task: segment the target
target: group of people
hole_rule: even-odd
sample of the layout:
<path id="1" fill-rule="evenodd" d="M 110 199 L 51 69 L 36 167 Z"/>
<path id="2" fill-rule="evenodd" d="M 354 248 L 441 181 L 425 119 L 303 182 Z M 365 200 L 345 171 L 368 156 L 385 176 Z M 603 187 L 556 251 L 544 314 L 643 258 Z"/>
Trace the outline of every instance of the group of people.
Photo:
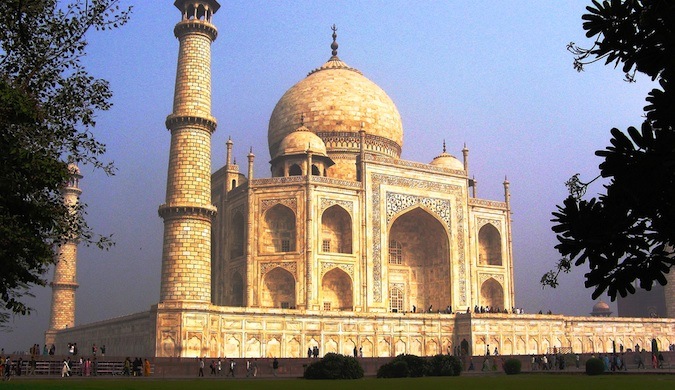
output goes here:
<path id="1" fill-rule="evenodd" d="M 122 371 L 122 375 L 127 376 L 150 376 L 151 370 L 151 364 L 147 358 L 144 360 L 138 357 L 131 361 L 130 357 L 126 357 L 123 367 Z"/>
<path id="2" fill-rule="evenodd" d="M 319 354 L 319 349 L 316 345 L 312 347 L 308 347 L 307 353 L 307 357 L 310 358 L 318 358 Z"/>
<path id="3" fill-rule="evenodd" d="M 211 376 L 221 376 L 222 372 L 223 362 L 221 358 L 211 360 L 209 367 Z M 257 377 L 258 371 L 258 362 L 257 358 L 252 361 L 249 359 L 246 360 L 246 377 Z M 228 366 L 228 371 L 227 376 L 235 377 L 237 363 L 234 359 L 230 358 L 227 364 Z M 205 362 L 206 358 L 198 358 L 198 365 L 199 367 L 198 376 L 203 378 L 204 374 Z M 276 357 L 273 362 L 273 367 L 275 375 L 278 368 L 278 362 Z"/>

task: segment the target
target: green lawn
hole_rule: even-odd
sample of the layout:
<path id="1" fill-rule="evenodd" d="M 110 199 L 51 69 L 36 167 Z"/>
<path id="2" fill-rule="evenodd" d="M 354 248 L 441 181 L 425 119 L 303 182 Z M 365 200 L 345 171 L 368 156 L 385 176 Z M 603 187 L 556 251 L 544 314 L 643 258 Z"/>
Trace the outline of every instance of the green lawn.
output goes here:
<path id="1" fill-rule="evenodd" d="M 675 388 L 675 375 L 611 375 L 592 377 L 581 375 L 548 375 L 530 374 L 511 376 L 470 376 L 445 378 L 367 379 L 348 381 L 310 381 L 298 379 L 280 379 L 276 380 L 262 379 L 249 380 L 245 379 L 172 379 L 136 379 L 132 378 L 110 379 L 55 378 L 46 380 L 13 380 L 9 382 L 0 382 L 0 389 L 24 389 L 28 390 L 53 389 L 84 389 L 175 390 L 247 389 L 302 390 L 338 390 L 358 390 L 362 389 L 373 390 L 382 389 L 386 390 L 405 389 L 409 390 L 432 389 L 487 389 L 491 390 L 502 389 L 525 390 L 531 389 L 544 390 L 576 390 L 591 389 L 595 390 L 644 389 L 655 390 L 664 389 L 671 390 Z"/>

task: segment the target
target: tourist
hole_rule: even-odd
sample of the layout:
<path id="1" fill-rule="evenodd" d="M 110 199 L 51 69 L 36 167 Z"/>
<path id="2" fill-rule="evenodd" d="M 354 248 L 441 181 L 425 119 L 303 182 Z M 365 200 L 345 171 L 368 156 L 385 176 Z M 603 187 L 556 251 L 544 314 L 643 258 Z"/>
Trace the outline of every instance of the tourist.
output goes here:
<path id="1" fill-rule="evenodd" d="M 246 376 L 247 378 L 251 376 L 252 374 L 252 369 L 250 359 L 247 359 L 246 362 Z"/>
<path id="2" fill-rule="evenodd" d="M 144 376 L 149 377 L 150 375 L 151 369 L 151 365 L 148 359 L 146 358 L 144 362 L 144 367 L 143 365 L 144 371 Z"/>
<path id="3" fill-rule="evenodd" d="M 228 376 L 235 377 L 235 371 L 236 363 L 231 357 L 229 364 L 229 371 Z"/>
<path id="4" fill-rule="evenodd" d="M 257 361 L 257 357 L 253 362 L 253 377 L 257 377 L 258 366 Z"/>
<path id="5" fill-rule="evenodd" d="M 273 374 L 276 378 L 277 376 L 277 371 L 279 367 L 279 363 L 276 357 L 274 357 L 272 365 L 273 370 Z M 315 347 L 315 348 L 319 349 L 316 347 Z"/>
<path id="6" fill-rule="evenodd" d="M 216 372 L 217 364 L 215 360 L 212 360 L 209 367 L 210 367 L 210 375 L 216 376 Z"/>
<path id="7" fill-rule="evenodd" d="M 130 376 L 131 374 L 131 362 L 130 357 L 126 357 L 123 368 L 123 375 L 126 376 Z"/>
<path id="8" fill-rule="evenodd" d="M 204 360 L 201 358 L 199 358 L 198 364 L 199 368 L 198 377 L 203 377 L 204 375 Z"/>
<path id="9" fill-rule="evenodd" d="M 311 358 L 313 353 L 312 352 L 312 348 L 310 347 L 308 347 L 307 353 L 307 357 L 310 358 Z"/>
<path id="10" fill-rule="evenodd" d="M 10 380 L 11 376 L 12 367 L 12 363 L 9 355 L 5 358 L 4 365 L 4 380 Z"/>
<path id="11" fill-rule="evenodd" d="M 27 375 L 35 375 L 36 365 L 37 362 L 36 361 L 34 356 L 31 356 L 29 363 L 29 370 Z"/>
<path id="12" fill-rule="evenodd" d="M 221 376 L 222 374 L 222 362 L 220 357 L 217 362 L 217 376 Z"/>
<path id="13" fill-rule="evenodd" d="M 100 350 L 101 352 L 101 356 L 104 357 L 105 357 L 106 350 L 106 346 L 104 345 L 102 345 Z"/>
<path id="14" fill-rule="evenodd" d="M 358 357 L 358 351 L 356 345 L 353 349 L 353 355 L 354 357 Z"/>
<path id="15" fill-rule="evenodd" d="M 61 373 L 62 378 L 68 376 L 69 378 L 70 374 L 70 367 L 68 361 L 65 359 L 64 359 L 62 364 L 62 368 Z"/>

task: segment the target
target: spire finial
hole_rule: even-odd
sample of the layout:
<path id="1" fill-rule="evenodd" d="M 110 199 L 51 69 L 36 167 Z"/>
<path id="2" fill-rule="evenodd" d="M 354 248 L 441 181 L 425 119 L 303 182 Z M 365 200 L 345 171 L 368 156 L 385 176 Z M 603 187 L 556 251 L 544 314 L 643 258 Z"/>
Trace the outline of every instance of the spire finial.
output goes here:
<path id="1" fill-rule="evenodd" d="M 332 35 L 333 41 L 331 45 L 332 52 L 332 56 L 334 57 L 338 57 L 337 56 L 338 43 L 336 42 L 337 34 L 336 35 L 337 28 L 335 24 L 333 24 L 332 28 L 331 28 L 333 32 Z"/>
<path id="2" fill-rule="evenodd" d="M 299 125 L 304 126 L 304 121 L 305 117 L 304 113 L 301 113 L 301 119 L 300 117 L 301 123 L 301 124 Z"/>
<path id="3" fill-rule="evenodd" d="M 446 153 L 446 143 L 444 138 L 443 141 L 443 153 Z"/>

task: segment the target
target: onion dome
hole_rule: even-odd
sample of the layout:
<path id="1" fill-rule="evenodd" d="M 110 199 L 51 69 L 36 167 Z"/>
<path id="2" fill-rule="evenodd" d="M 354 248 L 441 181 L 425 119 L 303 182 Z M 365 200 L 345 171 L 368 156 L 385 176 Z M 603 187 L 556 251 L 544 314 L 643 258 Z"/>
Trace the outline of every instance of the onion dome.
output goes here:
<path id="1" fill-rule="evenodd" d="M 282 140 L 297 129 L 297 112 L 305 113 L 304 124 L 314 133 L 323 139 L 328 152 L 351 153 L 358 153 L 360 149 L 359 131 L 363 128 L 366 133 L 366 142 L 365 149 L 369 152 L 399 158 L 401 152 L 403 133 L 401 118 L 396 106 L 386 93 L 374 83 L 362 75 L 360 71 L 350 67 L 337 57 L 336 29 L 333 25 L 332 56 L 325 64 L 310 72 L 308 76 L 293 86 L 283 95 L 274 108 L 269 122 L 268 139 L 271 158 L 282 153 Z"/>
<path id="2" fill-rule="evenodd" d="M 443 143 L 443 153 L 436 157 L 429 163 L 430 165 L 444 168 L 454 170 L 464 170 L 464 164 L 454 156 L 446 152 L 445 140 Z"/>
<path id="3" fill-rule="evenodd" d="M 590 314 L 593 316 L 609 317 L 611 314 L 612 313 L 608 304 L 601 300 L 593 306 L 592 312 Z"/>

